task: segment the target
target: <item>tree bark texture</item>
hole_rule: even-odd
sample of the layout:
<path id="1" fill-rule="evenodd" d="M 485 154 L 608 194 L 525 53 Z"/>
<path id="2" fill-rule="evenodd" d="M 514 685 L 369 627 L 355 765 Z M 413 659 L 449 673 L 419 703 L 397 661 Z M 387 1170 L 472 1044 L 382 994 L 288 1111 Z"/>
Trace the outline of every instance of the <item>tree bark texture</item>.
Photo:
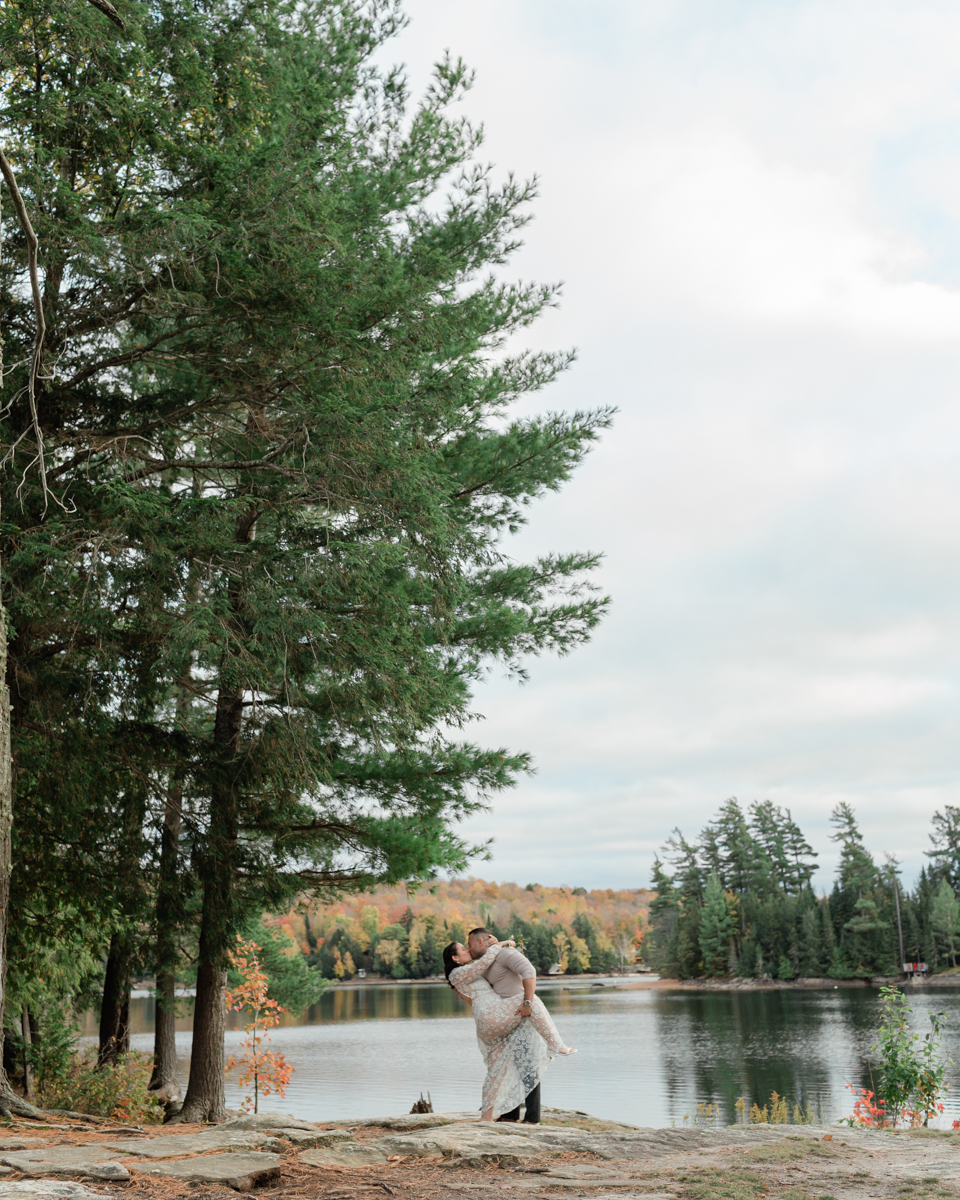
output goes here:
<path id="1" fill-rule="evenodd" d="M 30 1017 L 28 1008 L 24 1005 L 21 1015 L 21 1026 L 23 1045 L 24 1094 L 26 1099 L 31 1099 L 34 1091 L 33 1073 L 30 1059 L 32 1044 L 32 1039 Z"/>
<path id="2" fill-rule="evenodd" d="M 156 905 L 156 1004 L 154 1066 L 149 1088 L 169 1105 L 178 1102 L 182 1096 L 178 1080 L 175 1038 L 176 1005 L 175 988 L 175 972 L 178 954 L 177 933 L 182 921 L 179 881 L 179 846 L 182 823 L 182 787 L 173 785 L 167 796 L 161 842 L 161 853 Z"/>
<path id="3" fill-rule="evenodd" d="M 4 1010 L 6 995 L 7 955 L 7 933 L 12 861 L 11 837 L 13 814 L 13 782 L 11 744 L 11 719 L 10 696 L 7 680 L 7 627 L 5 610 L 0 603 L 0 1039 L 4 1026 Z M 34 1107 L 14 1093 L 0 1059 L 0 1115 L 6 1118 L 12 1115 L 30 1116 L 36 1114 Z M 0 390 L 3 380 L 2 333 L 0 329 Z"/>
<path id="4" fill-rule="evenodd" d="M 235 781 L 236 759 L 242 720 L 242 696 L 238 691 L 221 689 L 218 697 L 213 740 L 221 755 L 218 772 L 211 789 L 209 830 L 202 858 L 203 900 L 198 951 L 198 970 L 189 1084 L 182 1108 L 176 1122 L 217 1122 L 225 1119 L 224 1043 L 227 970 L 234 943 L 237 919 L 237 850 L 239 827 Z"/>
<path id="5" fill-rule="evenodd" d="M 227 969 L 215 966 L 212 962 L 201 960 L 198 969 L 191 1059 L 188 1089 L 182 1108 L 174 1120 L 178 1122 L 219 1122 L 225 1119 L 224 1037 L 225 1027 L 225 997 L 227 982 Z M 201 935 L 201 957 L 204 950 L 204 940 Z"/>
<path id="6" fill-rule="evenodd" d="M 112 936 L 105 971 L 99 1033 L 98 1068 L 116 1065 L 118 1058 L 129 1050 L 129 1008 L 133 951 L 130 936 L 116 931 Z"/>
<path id="7" fill-rule="evenodd" d="M 4 1008 L 6 996 L 7 953 L 6 949 L 12 862 L 11 838 L 13 815 L 13 780 L 11 746 L 11 713 L 9 688 L 7 684 L 7 631 L 5 610 L 0 604 L 0 1030 L 3 1029 Z M 37 1112 L 33 1105 L 16 1094 L 11 1086 L 0 1062 L 0 1115 L 36 1116 Z"/>
<path id="8" fill-rule="evenodd" d="M 156 977 L 156 996 L 154 1058 L 153 1070 L 148 1090 L 153 1091 L 168 1106 L 178 1104 L 182 1097 L 177 1071 L 176 1040 L 176 977 L 173 971 L 158 971 Z"/>

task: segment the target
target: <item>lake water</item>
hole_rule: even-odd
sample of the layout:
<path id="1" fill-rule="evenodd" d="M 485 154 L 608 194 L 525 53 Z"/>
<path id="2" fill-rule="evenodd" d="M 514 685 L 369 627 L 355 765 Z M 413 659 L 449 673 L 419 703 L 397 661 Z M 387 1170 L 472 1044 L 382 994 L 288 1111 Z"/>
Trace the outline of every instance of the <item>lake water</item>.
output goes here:
<path id="1" fill-rule="evenodd" d="M 585 1110 L 595 1115 L 645 1126 L 679 1125 L 699 1102 L 719 1104 L 723 1122 L 733 1122 L 737 1097 L 763 1103 L 774 1089 L 832 1122 L 851 1111 L 852 1101 L 844 1084 L 871 1085 L 866 1060 L 879 1020 L 879 994 L 871 989 L 784 990 L 728 992 L 603 989 L 568 983 L 538 987 L 566 1042 L 579 1048 L 578 1055 L 553 1060 L 543 1079 L 543 1104 Z M 270 1096 L 260 1107 L 318 1121 L 406 1113 L 421 1092 L 431 1094 L 435 1111 L 468 1110 L 478 1107 L 483 1071 L 470 1016 L 456 996 L 443 985 L 335 987 L 302 1019 L 272 1030 L 272 1044 L 296 1068 L 284 1100 Z M 944 1010 L 948 1016 L 946 1046 L 960 1060 L 960 989 L 909 993 L 917 1031 L 928 1030 L 927 1012 Z M 133 999 L 133 1048 L 152 1051 L 153 999 Z M 960 1069 L 954 1064 L 942 1125 L 960 1116 Z M 185 1086 L 190 1048 L 189 1018 L 179 1021 L 177 1044 Z M 227 1034 L 227 1053 L 237 1048 L 243 1033 L 235 1028 Z M 240 1093 L 230 1088 L 227 1105 L 239 1107 Z"/>

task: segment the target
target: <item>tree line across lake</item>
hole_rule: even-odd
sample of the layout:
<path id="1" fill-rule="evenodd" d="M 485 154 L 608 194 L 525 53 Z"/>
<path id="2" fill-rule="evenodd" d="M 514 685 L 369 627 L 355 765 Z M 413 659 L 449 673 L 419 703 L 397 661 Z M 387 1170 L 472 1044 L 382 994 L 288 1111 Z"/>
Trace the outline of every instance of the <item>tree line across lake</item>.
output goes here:
<path id="1" fill-rule="evenodd" d="M 789 813 L 766 800 L 745 808 L 730 798 L 693 843 L 676 830 L 654 862 L 650 928 L 643 942 L 644 960 L 668 977 L 722 976 L 791 978 L 850 978 L 900 974 L 904 962 L 926 962 L 931 973 L 955 968 L 960 939 L 960 808 L 948 806 L 933 816 L 929 859 L 912 891 L 902 888 L 898 864 L 892 855 L 879 864 L 866 848 L 853 811 L 847 803 L 838 804 L 831 818 L 841 857 L 831 892 L 818 897 L 811 886 L 817 857 Z"/>
<path id="2" fill-rule="evenodd" d="M 486 925 L 500 938 L 515 937 L 540 973 L 556 968 L 560 973 L 605 972 L 636 961 L 651 895 L 647 890 L 585 889 L 581 887 L 547 887 L 537 884 L 493 883 L 474 878 L 457 878 L 410 893 L 404 886 L 384 886 L 368 894 L 347 896 L 331 906 L 305 906 L 277 921 L 287 936 L 300 946 L 303 956 L 327 978 L 351 978 L 360 970 L 395 978 L 422 978 L 442 974 L 441 949 L 451 941 L 464 942 L 471 927 Z"/>

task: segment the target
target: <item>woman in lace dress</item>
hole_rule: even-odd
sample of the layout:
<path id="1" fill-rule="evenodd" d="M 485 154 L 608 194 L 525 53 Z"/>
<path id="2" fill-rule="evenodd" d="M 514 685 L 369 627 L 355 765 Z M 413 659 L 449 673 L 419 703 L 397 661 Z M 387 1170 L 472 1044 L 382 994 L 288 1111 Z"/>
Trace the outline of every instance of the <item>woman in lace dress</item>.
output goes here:
<path id="1" fill-rule="evenodd" d="M 443 951 L 445 970 L 449 983 L 472 1007 L 476 1023 L 478 1042 L 487 1070 L 483 1088 L 481 1120 L 491 1121 L 519 1106 L 539 1080 L 541 1070 L 553 1056 L 575 1053 L 574 1049 L 565 1046 L 553 1021 L 539 997 L 534 996 L 530 1018 L 520 1016 L 518 997 L 500 997 L 483 977 L 499 953 L 502 944 L 493 944 L 480 959 L 473 960 L 467 948 L 454 942 Z M 529 1034 L 513 1038 L 509 1036 L 523 1021 Z"/>

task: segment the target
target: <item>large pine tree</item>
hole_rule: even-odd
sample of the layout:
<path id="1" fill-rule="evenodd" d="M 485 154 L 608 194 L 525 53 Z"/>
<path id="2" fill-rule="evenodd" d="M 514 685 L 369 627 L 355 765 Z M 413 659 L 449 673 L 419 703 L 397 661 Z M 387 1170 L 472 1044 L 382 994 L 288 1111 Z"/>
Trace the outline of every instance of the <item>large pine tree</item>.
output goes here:
<path id="1" fill-rule="evenodd" d="M 3 14 L 5 116 L 43 245 L 50 363 L 38 400 L 54 503 L 29 484 L 19 516 L 4 530 L 8 596 L 16 632 L 7 669 L 15 689 L 14 748 L 23 781 L 17 804 L 42 830 L 54 804 L 85 828 L 114 828 L 117 805 L 145 804 L 140 827 L 153 837 L 158 930 L 183 917 L 168 901 L 188 869 L 201 899 L 193 1061 L 183 1120 L 221 1117 L 223 992 L 233 937 L 251 911 L 306 886 L 332 891 L 464 866 L 469 852 L 454 825 L 527 766 L 525 756 L 463 743 L 450 734 L 471 718 L 471 686 L 492 659 L 516 669 L 525 653 L 570 649 L 586 637 L 604 608 L 583 580 L 596 558 L 584 553 L 518 565 L 506 558 L 501 539 L 522 523 L 528 502 L 565 482 L 609 414 L 512 418 L 513 400 L 550 382 L 569 356 L 511 354 L 513 338 L 555 298 L 551 287 L 507 285 L 491 275 L 514 247 L 534 191 L 511 179 L 499 188 L 474 161 L 479 135 L 448 112 L 469 79 L 461 64 L 442 63 L 423 102 L 411 107 L 401 75 L 378 71 L 373 60 L 402 19 L 395 3 L 167 3 L 129 7 L 135 37 L 117 42 L 70 10 L 42 19 L 30 1 Z M 106 736 L 116 773 L 144 781 L 134 798 L 119 782 L 90 801 L 88 759 Z M 15 262 L 1 278 L 15 360 L 31 334 Z M 36 452 L 23 395 L 10 408 L 4 433 L 18 466 Z M 130 961 L 122 931 L 105 924 L 120 982 Z M 169 978 L 170 938 L 154 959 Z M 92 838 L 84 864 L 89 870 L 101 849 Z M 40 839 L 37 862 L 58 850 Z M 151 861 L 140 847 L 124 863 Z"/>

